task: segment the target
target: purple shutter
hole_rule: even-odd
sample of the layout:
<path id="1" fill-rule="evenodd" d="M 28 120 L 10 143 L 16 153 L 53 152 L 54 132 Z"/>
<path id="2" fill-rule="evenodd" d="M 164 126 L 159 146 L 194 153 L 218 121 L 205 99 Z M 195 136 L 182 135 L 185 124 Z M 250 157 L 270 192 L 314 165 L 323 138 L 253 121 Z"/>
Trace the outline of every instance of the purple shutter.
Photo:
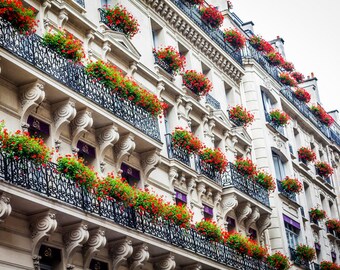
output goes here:
<path id="1" fill-rule="evenodd" d="M 300 224 L 287 216 L 283 214 L 283 218 L 284 222 L 285 222 L 289 224 L 295 228 L 299 230 L 300 230 Z"/>

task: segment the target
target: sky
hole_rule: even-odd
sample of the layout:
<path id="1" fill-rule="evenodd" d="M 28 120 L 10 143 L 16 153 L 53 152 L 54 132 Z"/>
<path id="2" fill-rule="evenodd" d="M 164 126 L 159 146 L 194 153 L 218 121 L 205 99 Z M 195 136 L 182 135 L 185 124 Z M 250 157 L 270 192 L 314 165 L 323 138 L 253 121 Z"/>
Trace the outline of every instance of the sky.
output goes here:
<path id="1" fill-rule="evenodd" d="M 306 76 L 313 72 L 318 81 L 318 86 L 321 102 L 324 108 L 328 111 L 336 109 L 340 110 L 340 4 L 340 0 L 246 0 L 232 0 L 233 6 L 232 10 L 244 22 L 252 21 L 254 24 L 254 32 L 269 41 L 279 36 L 284 39 L 284 44 L 286 59 L 294 64 L 297 71 L 301 72 Z"/>

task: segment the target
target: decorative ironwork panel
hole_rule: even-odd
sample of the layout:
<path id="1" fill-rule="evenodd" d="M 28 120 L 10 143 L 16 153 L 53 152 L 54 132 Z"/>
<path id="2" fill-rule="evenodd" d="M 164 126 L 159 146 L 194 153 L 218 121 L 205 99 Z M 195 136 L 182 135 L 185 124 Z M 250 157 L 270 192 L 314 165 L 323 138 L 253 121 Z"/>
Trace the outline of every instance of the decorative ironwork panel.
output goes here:
<path id="1" fill-rule="evenodd" d="M 74 0 L 74 1 L 84 8 L 85 8 L 85 1 L 83 0 Z"/>
<path id="2" fill-rule="evenodd" d="M 207 94 L 206 97 L 206 103 L 210 105 L 217 110 L 221 109 L 221 107 L 220 102 L 219 102 L 209 94 Z"/>
<path id="3" fill-rule="evenodd" d="M 277 179 L 277 183 L 278 191 L 283 195 L 289 199 L 295 202 L 297 201 L 296 194 L 292 192 L 290 192 L 284 189 L 282 185 L 282 182 L 281 181 Z"/>
<path id="4" fill-rule="evenodd" d="M 313 269 L 311 263 L 302 259 L 297 256 L 296 251 L 296 250 L 290 247 L 289 246 L 290 253 L 290 257 L 291 259 L 294 263 L 295 264 L 305 269 Z"/>
<path id="5" fill-rule="evenodd" d="M 190 157 L 187 151 L 184 150 L 180 148 L 174 146 L 172 139 L 172 135 L 170 134 L 166 134 L 165 136 L 167 147 L 168 153 L 168 157 L 171 159 L 176 159 L 188 166 L 190 167 L 191 166 L 190 161 Z"/>
<path id="6" fill-rule="evenodd" d="M 217 184 L 221 185 L 222 181 L 221 178 L 221 174 L 215 169 L 214 169 L 212 165 L 205 162 L 201 160 L 199 156 L 195 155 L 195 159 L 196 171 L 201 174 L 206 176 L 210 179 L 217 183 Z"/>

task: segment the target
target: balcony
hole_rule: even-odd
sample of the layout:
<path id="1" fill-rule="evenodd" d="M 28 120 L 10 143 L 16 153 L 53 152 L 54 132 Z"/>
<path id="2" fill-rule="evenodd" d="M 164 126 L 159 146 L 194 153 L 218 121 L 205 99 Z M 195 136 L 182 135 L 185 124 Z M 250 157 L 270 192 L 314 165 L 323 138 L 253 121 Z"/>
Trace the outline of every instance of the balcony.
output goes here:
<path id="1" fill-rule="evenodd" d="M 160 141 L 160 136 L 158 123 L 158 119 L 140 107 L 127 100 L 123 100 L 116 94 L 110 94 L 111 91 L 102 84 L 98 82 L 94 82 L 85 72 L 84 67 L 80 65 L 76 65 L 62 57 L 57 53 L 42 44 L 41 37 L 35 34 L 28 36 L 20 35 L 13 29 L 9 23 L 0 20 L 0 47 L 11 53 L 45 74 L 64 85 L 74 92 L 86 98 L 90 101 L 98 105 L 114 115 L 142 132 L 156 141 Z"/>
<path id="2" fill-rule="evenodd" d="M 336 240 L 338 237 L 337 233 L 332 229 L 331 229 L 326 226 L 327 237 L 331 240 Z"/>
<path id="3" fill-rule="evenodd" d="M 309 215 L 310 219 L 310 224 L 313 229 L 317 231 L 319 231 L 323 228 L 321 228 L 318 220 L 312 218 L 311 215 Z"/>
<path id="4" fill-rule="evenodd" d="M 270 115 L 266 110 L 265 112 L 265 118 L 268 124 L 275 130 L 283 136 L 285 136 L 285 134 L 283 126 L 276 125 L 274 124 Z"/>
<path id="5" fill-rule="evenodd" d="M 308 269 L 313 270 L 314 268 L 312 267 L 314 267 L 313 263 L 311 263 L 307 261 L 305 261 L 299 258 L 296 253 L 296 250 L 290 247 L 289 248 L 290 254 L 290 258 L 293 262 L 296 265 L 304 269 Z"/>
<path id="6" fill-rule="evenodd" d="M 220 110 L 221 108 L 220 102 L 218 101 L 210 95 L 208 93 L 206 96 L 206 104 L 210 105 L 212 107 L 217 110 Z"/>
<path id="7" fill-rule="evenodd" d="M 85 8 L 85 1 L 83 0 L 73 0 L 77 3 L 82 7 Z"/>
<path id="8" fill-rule="evenodd" d="M 45 166 L 38 165 L 24 159 L 20 160 L 11 159 L 5 156 L 0 153 L 0 181 L 13 186 L 16 186 L 24 190 L 29 191 L 42 198 L 48 198 L 59 204 L 63 204 L 66 208 L 71 206 L 88 214 L 105 219 L 130 230 L 130 237 L 132 232 L 139 232 L 154 238 L 154 241 L 158 241 L 175 246 L 190 252 L 204 257 L 218 263 L 234 269 L 251 270 L 257 270 L 259 269 L 268 270 L 272 269 L 263 262 L 244 255 L 239 254 L 225 245 L 207 240 L 204 236 L 198 234 L 196 230 L 192 228 L 188 229 L 182 228 L 176 225 L 170 224 L 163 220 L 155 220 L 137 211 L 133 208 L 125 206 L 118 202 L 105 199 L 99 202 L 93 195 L 78 187 L 75 182 L 66 178 L 61 174 L 56 173 L 56 164 L 50 163 Z"/>
<path id="9" fill-rule="evenodd" d="M 176 147 L 174 147 L 172 140 L 172 135 L 170 134 L 166 134 L 165 137 L 167 147 L 168 157 L 171 159 L 175 159 L 190 167 L 191 167 L 191 163 L 189 154 L 187 152 L 180 148 Z"/>
<path id="10" fill-rule="evenodd" d="M 281 181 L 277 179 L 277 184 L 278 190 L 280 193 L 281 194 L 290 200 L 295 202 L 296 204 L 297 202 L 297 198 L 295 193 L 287 191 L 284 189 L 283 188 Z"/>

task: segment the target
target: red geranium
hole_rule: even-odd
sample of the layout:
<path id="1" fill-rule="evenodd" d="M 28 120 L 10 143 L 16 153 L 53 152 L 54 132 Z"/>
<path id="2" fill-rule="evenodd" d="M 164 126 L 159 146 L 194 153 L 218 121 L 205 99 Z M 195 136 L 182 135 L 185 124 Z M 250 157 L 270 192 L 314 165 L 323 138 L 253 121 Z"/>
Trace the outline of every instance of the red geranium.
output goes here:
<path id="1" fill-rule="evenodd" d="M 226 41 L 232 46 L 236 49 L 238 50 L 244 47 L 246 43 L 246 39 L 245 38 L 238 30 L 229 28 L 231 29 L 225 29 L 224 32 L 224 40 Z"/>
<path id="2" fill-rule="evenodd" d="M 307 103 L 311 100 L 311 96 L 309 92 L 303 88 L 296 88 L 295 92 L 294 93 L 297 99 L 306 103 Z"/>
<path id="3" fill-rule="evenodd" d="M 300 147 L 302 148 L 299 148 L 298 152 L 298 156 L 302 161 L 306 161 L 311 162 L 315 161 L 316 157 L 315 151 L 314 153 L 310 148 L 304 147 Z"/>
<path id="4" fill-rule="evenodd" d="M 201 150 L 199 154 L 200 158 L 203 162 L 208 164 L 212 166 L 214 170 L 216 170 L 221 173 L 222 173 L 227 170 L 226 169 L 228 162 L 224 154 L 219 148 L 215 149 L 207 148 L 205 148 Z"/>
<path id="5" fill-rule="evenodd" d="M 308 246 L 308 245 L 301 244 L 296 247 L 296 254 L 301 260 L 309 262 L 316 258 L 316 252 L 314 248 Z"/>
<path id="6" fill-rule="evenodd" d="M 295 85 L 296 87 L 297 83 L 295 79 L 288 73 L 287 72 L 283 72 L 279 74 L 279 78 L 282 84 L 294 87 Z"/>
<path id="7" fill-rule="evenodd" d="M 332 116 L 328 114 L 322 106 L 318 104 L 319 105 L 312 105 L 310 108 L 314 115 L 319 118 L 319 120 L 323 123 L 328 126 L 331 126 L 334 122 L 335 121 Z"/>
<path id="8" fill-rule="evenodd" d="M 289 258 L 280 252 L 277 252 L 273 254 L 268 256 L 267 259 L 267 263 L 272 267 L 277 270 L 286 270 L 290 268 Z"/>
<path id="9" fill-rule="evenodd" d="M 275 182 L 272 175 L 264 171 L 257 171 L 254 177 L 255 182 L 256 182 L 267 190 L 270 191 L 274 191 L 276 186 Z"/>
<path id="10" fill-rule="evenodd" d="M 280 53 L 276 51 L 271 51 L 266 54 L 266 58 L 267 58 L 269 63 L 274 66 L 279 66 L 283 64 L 285 60 L 284 59 Z"/>
<path id="11" fill-rule="evenodd" d="M 277 110 L 273 110 L 269 113 L 270 115 L 271 121 L 274 125 L 279 126 L 284 126 L 288 124 L 290 119 L 289 115 L 284 112 L 279 110 L 280 109 L 275 109 Z"/>
<path id="12" fill-rule="evenodd" d="M 320 264 L 320 270 L 340 270 L 340 266 L 335 263 L 328 261 L 322 261 Z"/>
<path id="13" fill-rule="evenodd" d="M 254 35 L 249 39 L 250 44 L 258 51 L 262 52 L 267 53 L 274 51 L 274 49 L 270 43 L 265 40 L 262 37 Z"/>
<path id="14" fill-rule="evenodd" d="M 293 63 L 285 61 L 285 62 L 280 66 L 288 72 L 290 72 L 294 70 L 295 68 Z"/>
<path id="15" fill-rule="evenodd" d="M 217 242 L 219 242 L 221 241 L 222 231 L 215 221 L 209 220 L 204 220 L 197 222 L 195 225 L 197 232 L 204 236 L 209 240 Z"/>
<path id="16" fill-rule="evenodd" d="M 236 105 L 229 110 L 229 116 L 232 121 L 237 124 L 246 126 L 250 124 L 254 121 L 254 115 L 249 112 L 243 107 L 240 105 Z"/>
<path id="17" fill-rule="evenodd" d="M 294 71 L 294 73 L 293 71 L 290 75 L 299 83 L 303 81 L 304 79 L 304 75 L 302 73 Z"/>
<path id="18" fill-rule="evenodd" d="M 291 178 L 287 176 L 286 176 L 284 180 L 281 181 L 282 187 L 285 190 L 294 193 L 300 193 L 302 190 L 302 186 L 301 182 L 297 179 L 295 178 Z"/>
<path id="19" fill-rule="evenodd" d="M 310 213 L 311 218 L 314 220 L 321 220 L 326 218 L 327 216 L 325 211 L 321 209 L 315 208 L 311 208 Z"/>
<path id="20" fill-rule="evenodd" d="M 181 70 L 183 70 L 186 62 L 185 56 L 181 55 L 180 54 L 175 48 L 171 46 L 166 46 L 168 47 L 161 48 L 157 50 L 155 48 L 153 51 L 154 55 L 160 60 L 164 61 L 169 67 L 174 74 L 178 73 Z"/>
<path id="21" fill-rule="evenodd" d="M 241 157 L 240 157 L 235 160 L 234 164 L 236 168 L 241 174 L 246 176 L 253 177 L 256 173 L 256 166 L 252 161 L 251 159 L 247 158 L 245 159 Z"/>
<path id="22" fill-rule="evenodd" d="M 328 178 L 326 177 L 328 177 L 333 174 L 333 169 L 328 163 L 319 161 L 320 162 L 315 163 L 315 166 L 317 170 L 317 172 L 320 176 Z"/>
<path id="23" fill-rule="evenodd" d="M 203 145 L 201 141 L 189 131 L 186 130 L 181 127 L 176 127 L 174 132 L 172 134 L 172 141 L 174 145 L 174 147 L 177 147 L 187 151 L 188 154 L 197 153 L 202 149 Z"/>
<path id="24" fill-rule="evenodd" d="M 215 7 L 211 5 L 207 5 L 209 6 L 202 6 L 200 9 L 201 19 L 208 24 L 213 28 L 218 28 L 222 25 L 224 18 L 222 13 Z"/>
<path id="25" fill-rule="evenodd" d="M 212 89 L 212 84 L 211 82 L 204 74 L 196 72 L 195 70 L 187 70 L 183 75 L 183 81 L 184 85 L 190 89 L 191 91 L 200 96 L 204 96 L 209 93 Z"/>

